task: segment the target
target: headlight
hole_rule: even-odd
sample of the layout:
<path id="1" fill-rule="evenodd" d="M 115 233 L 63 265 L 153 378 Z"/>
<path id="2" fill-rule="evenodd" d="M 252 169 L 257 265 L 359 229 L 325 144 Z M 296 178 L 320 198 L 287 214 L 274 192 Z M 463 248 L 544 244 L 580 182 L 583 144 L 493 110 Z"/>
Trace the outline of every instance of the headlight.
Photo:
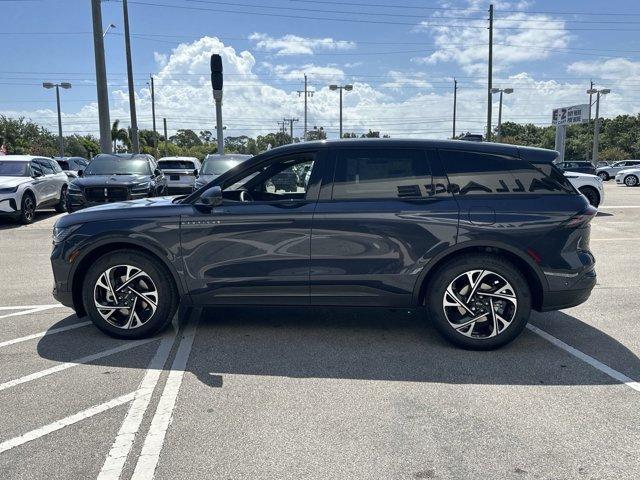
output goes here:
<path id="1" fill-rule="evenodd" d="M 17 192 L 18 186 L 14 186 L 16 187 L 12 187 L 0 188 L 0 194 L 4 194 L 13 193 Z"/>
<path id="2" fill-rule="evenodd" d="M 68 227 L 54 227 L 53 232 L 53 243 L 58 244 L 62 242 L 72 233 L 82 226 L 82 224 L 73 225 Z"/>
<path id="3" fill-rule="evenodd" d="M 132 186 L 132 192 L 145 192 L 149 190 L 150 188 L 150 182 L 146 182 L 148 183 L 143 183 L 137 184 Z"/>

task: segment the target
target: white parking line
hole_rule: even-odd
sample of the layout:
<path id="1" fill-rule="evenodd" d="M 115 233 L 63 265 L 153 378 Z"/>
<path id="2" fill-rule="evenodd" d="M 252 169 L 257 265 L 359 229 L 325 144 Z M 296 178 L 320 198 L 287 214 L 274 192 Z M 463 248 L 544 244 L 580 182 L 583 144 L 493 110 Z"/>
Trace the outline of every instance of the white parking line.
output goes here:
<path id="1" fill-rule="evenodd" d="M 640 237 L 623 237 L 615 238 L 617 237 L 603 238 L 594 238 L 592 237 L 588 240 L 593 241 L 605 241 L 609 242 L 614 241 L 640 241 Z"/>
<path id="2" fill-rule="evenodd" d="M 32 313 L 36 313 L 50 309 L 54 308 L 65 307 L 60 304 L 51 304 L 49 305 L 36 305 L 26 306 L 4 307 L 0 307 L 0 311 L 13 310 L 20 310 L 20 311 L 2 315 L 0 315 L 0 319 L 16 316 L 27 315 Z"/>
<path id="3" fill-rule="evenodd" d="M 635 381 L 629 377 L 579 350 L 567 344 L 543 330 L 529 323 L 527 324 L 527 328 L 551 343 L 602 372 L 607 375 L 616 380 L 639 392 L 640 392 L 640 383 Z"/>
<path id="4" fill-rule="evenodd" d="M 85 419 L 126 403 L 132 401 L 135 396 L 135 391 L 98 405 L 89 408 L 80 412 L 39 428 L 26 433 L 18 437 L 0 443 L 0 454 L 13 448 L 34 440 L 61 429 Z"/>
<path id="5" fill-rule="evenodd" d="M 31 374 L 0 384 L 0 391 L 34 380 L 74 367 L 78 365 L 85 364 L 95 360 L 131 349 L 157 340 L 158 339 L 153 338 L 124 343 L 117 347 L 99 352 L 94 354 L 83 357 Z"/>
<path id="6" fill-rule="evenodd" d="M 609 210 L 616 209 L 635 209 L 640 208 L 640 205 L 620 206 L 610 206 L 604 205 L 606 206 L 601 206 L 597 208 L 601 209 L 605 209 Z"/>
<path id="7" fill-rule="evenodd" d="M 81 322 L 40 332 L 22 337 L 2 342 L 0 342 L 0 348 L 7 346 L 12 345 L 26 341 L 43 337 L 67 331 L 86 326 L 91 324 L 93 322 L 87 321 Z"/>
<path id="8" fill-rule="evenodd" d="M 136 393 L 135 398 L 130 407 L 102 468 L 97 478 L 101 480 L 115 480 L 119 479 L 131 449 L 156 386 L 177 336 L 175 332 L 163 338 L 154 356 L 147 367 L 147 371 Z"/>
<path id="9" fill-rule="evenodd" d="M 167 430 L 169 426 L 187 363 L 193 343 L 197 325 L 197 318 L 185 327 L 181 341 L 173 361 L 170 372 L 146 437 L 131 480 L 152 480 L 157 466 Z"/>

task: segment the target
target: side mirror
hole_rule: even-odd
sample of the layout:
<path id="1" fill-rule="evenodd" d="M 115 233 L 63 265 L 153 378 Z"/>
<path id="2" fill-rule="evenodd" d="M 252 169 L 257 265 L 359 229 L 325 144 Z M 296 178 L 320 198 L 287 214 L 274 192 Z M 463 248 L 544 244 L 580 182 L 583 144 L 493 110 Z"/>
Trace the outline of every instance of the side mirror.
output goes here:
<path id="1" fill-rule="evenodd" d="M 193 173 L 194 177 L 198 178 L 197 177 L 199 176 L 199 172 L 198 169 L 194 169 Z"/>
<path id="2" fill-rule="evenodd" d="M 157 168 L 153 170 L 155 171 L 153 172 L 155 177 L 159 177 L 163 175 L 163 173 L 161 169 Z"/>
<path id="3" fill-rule="evenodd" d="M 83 169 L 79 169 L 77 172 L 78 177 L 83 177 L 84 175 L 84 171 Z"/>
<path id="4" fill-rule="evenodd" d="M 199 199 L 198 203 L 205 206 L 213 207 L 221 205 L 223 201 L 222 191 L 220 186 L 213 186 L 203 192 Z"/>
<path id="5" fill-rule="evenodd" d="M 42 177 L 43 175 L 44 174 L 40 171 L 36 171 L 38 170 L 34 171 L 32 175 L 34 179 L 35 178 Z"/>

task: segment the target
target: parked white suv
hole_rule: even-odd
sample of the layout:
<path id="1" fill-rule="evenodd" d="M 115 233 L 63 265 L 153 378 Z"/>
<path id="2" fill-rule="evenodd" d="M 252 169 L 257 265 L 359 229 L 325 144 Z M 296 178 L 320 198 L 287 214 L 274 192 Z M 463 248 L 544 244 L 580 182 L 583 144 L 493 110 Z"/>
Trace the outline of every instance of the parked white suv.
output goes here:
<path id="1" fill-rule="evenodd" d="M 590 204 L 596 208 L 604 202 L 604 193 L 603 180 L 600 176 L 580 173 L 576 172 L 565 172 L 565 176 L 572 184 L 576 189 L 586 197 Z"/>
<path id="2" fill-rule="evenodd" d="M 16 217 L 25 225 L 34 221 L 36 209 L 51 207 L 60 212 L 66 211 L 66 198 L 68 187 L 68 178 L 54 159 L 24 155 L 0 156 L 0 214 Z"/>

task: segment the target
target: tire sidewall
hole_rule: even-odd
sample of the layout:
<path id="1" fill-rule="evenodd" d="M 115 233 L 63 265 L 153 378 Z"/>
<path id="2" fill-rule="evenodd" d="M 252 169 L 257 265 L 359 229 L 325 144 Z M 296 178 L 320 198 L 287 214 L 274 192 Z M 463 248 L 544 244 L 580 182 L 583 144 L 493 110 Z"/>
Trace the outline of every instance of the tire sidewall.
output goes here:
<path id="1" fill-rule="evenodd" d="M 149 337 L 161 330 L 169 324 L 175 313 L 178 304 L 177 295 L 173 281 L 169 274 L 159 261 L 148 255 L 138 251 L 121 250 L 101 256 L 89 269 L 83 280 L 82 289 L 82 299 L 85 310 L 92 321 L 99 329 L 113 336 L 132 339 Z M 134 329 L 126 330 L 113 326 L 102 318 L 95 306 L 93 297 L 95 285 L 100 275 L 109 268 L 117 265 L 130 265 L 141 269 L 151 277 L 158 291 L 159 300 L 156 311 L 152 317 L 144 325 Z"/>
<path id="2" fill-rule="evenodd" d="M 63 213 L 67 211 L 67 194 L 68 190 L 66 186 L 64 186 L 61 190 L 60 196 L 60 200 L 55 209 L 58 213 Z"/>
<path id="3" fill-rule="evenodd" d="M 597 190 L 592 187 L 583 187 L 583 189 L 579 191 L 584 195 L 592 206 L 597 208 L 598 207 L 600 202 L 599 199 L 599 195 L 597 191 Z M 595 200 L 593 203 L 589 195 L 593 195 L 595 196 Z"/>
<path id="4" fill-rule="evenodd" d="M 625 185 L 632 187 L 638 186 L 638 178 L 634 175 L 628 175 L 624 180 Z M 628 185 L 627 180 L 631 178 L 635 178 L 635 183 L 633 184 L 629 184 Z"/>
<path id="5" fill-rule="evenodd" d="M 604 181 L 608 181 L 610 178 L 610 177 L 607 172 L 602 172 L 597 175 Z"/>
<path id="6" fill-rule="evenodd" d="M 427 289 L 425 304 L 429 318 L 437 329 L 447 340 L 460 347 L 477 350 L 488 350 L 500 347 L 512 341 L 522 332 L 528 321 L 531 310 L 531 293 L 526 279 L 511 263 L 493 255 L 484 255 L 478 254 L 464 256 L 446 263 L 435 272 Z M 447 321 L 442 303 L 445 291 L 452 280 L 470 270 L 490 270 L 504 277 L 511 285 L 515 291 L 518 303 L 515 316 L 511 324 L 506 330 L 495 337 L 484 339 L 476 339 L 464 336 L 456 331 Z"/>

